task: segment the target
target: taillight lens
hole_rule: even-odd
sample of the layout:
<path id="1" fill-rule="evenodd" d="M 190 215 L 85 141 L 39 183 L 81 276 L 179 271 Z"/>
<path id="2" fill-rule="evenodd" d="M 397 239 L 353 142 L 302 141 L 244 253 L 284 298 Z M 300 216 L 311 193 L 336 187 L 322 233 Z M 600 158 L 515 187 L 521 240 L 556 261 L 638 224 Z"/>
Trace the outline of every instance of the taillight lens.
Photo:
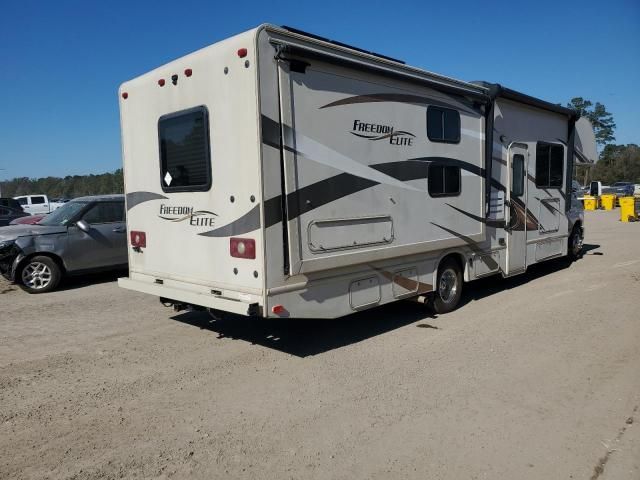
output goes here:
<path id="1" fill-rule="evenodd" d="M 146 233 L 141 231 L 131 231 L 130 234 L 131 246 L 135 248 L 146 248 Z"/>
<path id="2" fill-rule="evenodd" d="M 237 258 L 256 259 L 255 246 L 255 239 L 235 238 L 230 238 L 230 255 Z"/>

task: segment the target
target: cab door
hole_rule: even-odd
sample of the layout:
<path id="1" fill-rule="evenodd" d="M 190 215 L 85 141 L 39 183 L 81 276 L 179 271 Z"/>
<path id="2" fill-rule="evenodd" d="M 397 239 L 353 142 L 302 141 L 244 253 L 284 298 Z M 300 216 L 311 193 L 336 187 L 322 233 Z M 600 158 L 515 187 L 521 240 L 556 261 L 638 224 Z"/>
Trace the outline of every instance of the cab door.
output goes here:
<path id="1" fill-rule="evenodd" d="M 512 275 L 524 272 L 526 268 L 527 234 L 527 180 L 528 148 L 526 144 L 513 142 L 509 147 L 509 159 L 508 174 L 507 205 L 510 207 L 506 209 L 505 216 L 506 224 L 507 260 L 506 264 L 507 268 L 506 275 Z"/>

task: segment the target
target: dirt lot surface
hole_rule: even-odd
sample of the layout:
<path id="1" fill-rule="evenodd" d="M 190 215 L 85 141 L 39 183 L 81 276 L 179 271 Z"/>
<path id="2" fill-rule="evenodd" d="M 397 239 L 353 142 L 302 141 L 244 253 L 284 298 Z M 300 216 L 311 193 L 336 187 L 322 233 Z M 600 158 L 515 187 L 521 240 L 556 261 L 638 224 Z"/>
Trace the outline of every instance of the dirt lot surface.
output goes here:
<path id="1" fill-rule="evenodd" d="M 4 281 L 0 282 L 0 478 L 37 479 L 181 478 L 442 479 L 640 479 L 640 224 L 620 224 L 614 212 L 588 212 L 587 255 L 569 268 L 562 262 L 550 262 L 512 280 L 488 279 L 467 286 L 462 309 L 436 319 L 421 305 L 400 303 L 334 321 L 280 320 L 276 321 L 212 320 L 204 313 L 175 313 L 161 306 L 155 298 L 118 289 L 114 275 L 68 281 L 63 290 L 45 295 L 28 295 Z"/>

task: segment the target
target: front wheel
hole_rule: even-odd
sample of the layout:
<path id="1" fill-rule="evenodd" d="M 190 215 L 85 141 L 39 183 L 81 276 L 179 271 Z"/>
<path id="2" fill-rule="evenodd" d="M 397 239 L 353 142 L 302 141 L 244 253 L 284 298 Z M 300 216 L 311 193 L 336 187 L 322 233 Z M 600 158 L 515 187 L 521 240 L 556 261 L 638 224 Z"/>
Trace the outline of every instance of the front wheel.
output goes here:
<path id="1" fill-rule="evenodd" d="M 56 288 L 60 281 L 62 274 L 61 270 L 57 263 L 49 257 L 45 256 L 35 256 L 27 261 L 21 270 L 19 276 L 21 283 L 21 287 L 28 292 L 36 294 L 49 292 Z"/>
<path id="2" fill-rule="evenodd" d="M 433 299 L 433 308 L 436 313 L 441 314 L 447 313 L 455 310 L 458 305 L 461 298 L 463 281 L 462 274 L 459 264 L 453 258 L 447 259 L 439 266 Z"/>
<path id="3" fill-rule="evenodd" d="M 579 225 L 575 225 L 572 231 L 568 241 L 568 257 L 570 261 L 574 261 L 578 259 L 581 255 L 583 246 L 583 242 L 584 238 L 582 229 Z"/>

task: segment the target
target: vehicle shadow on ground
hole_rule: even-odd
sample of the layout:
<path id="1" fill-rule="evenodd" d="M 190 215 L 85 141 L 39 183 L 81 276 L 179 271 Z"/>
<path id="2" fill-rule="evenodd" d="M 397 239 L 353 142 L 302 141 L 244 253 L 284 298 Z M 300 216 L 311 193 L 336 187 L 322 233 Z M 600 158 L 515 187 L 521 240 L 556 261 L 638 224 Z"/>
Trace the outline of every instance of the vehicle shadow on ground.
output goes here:
<path id="1" fill-rule="evenodd" d="M 416 323 L 415 327 L 437 330 L 441 328 L 428 321 L 438 317 L 428 306 L 408 301 L 401 301 L 337 319 L 297 319 L 293 318 L 273 319 L 261 319 L 228 314 L 219 319 L 214 319 L 206 311 L 190 311 L 174 315 L 171 319 L 216 333 L 219 339 L 227 338 L 244 341 L 270 348 L 300 357 L 316 355 L 352 344 Z M 498 292 L 520 286 L 543 276 L 568 268 L 570 263 L 565 259 L 558 259 L 531 266 L 525 274 L 505 279 L 495 276 L 473 282 L 465 286 L 460 307 Z M 600 245 L 584 245 L 586 253 L 599 249 Z"/>
<path id="2" fill-rule="evenodd" d="M 565 257 L 547 261 L 528 267 L 526 273 L 512 277 L 504 278 L 500 276 L 493 276 L 475 281 L 465 286 L 465 290 L 459 306 L 461 307 L 472 301 L 479 300 L 498 292 L 518 287 L 527 283 L 555 272 L 563 270 L 570 267 L 571 263 Z M 585 261 L 584 255 L 604 255 L 604 253 L 599 251 L 600 245 L 592 244 L 584 244 L 581 257 L 577 261 Z"/>
<path id="3" fill-rule="evenodd" d="M 110 271 L 99 272 L 93 273 L 89 273 L 81 275 L 76 275 L 63 278 L 56 290 L 61 291 L 77 289 L 97 284 L 113 282 L 117 281 L 118 278 L 125 276 L 128 274 L 127 270 L 112 270 Z"/>
<path id="4" fill-rule="evenodd" d="M 336 319 L 297 319 L 293 318 L 271 319 L 261 319 L 229 314 L 220 319 L 214 319 L 205 311 L 191 311 L 175 315 L 172 319 L 217 333 L 217 338 L 231 338 L 270 348 L 300 357 L 312 356 L 362 341 L 413 323 L 433 315 L 429 309 L 423 305 L 411 302 L 398 302 Z"/>

